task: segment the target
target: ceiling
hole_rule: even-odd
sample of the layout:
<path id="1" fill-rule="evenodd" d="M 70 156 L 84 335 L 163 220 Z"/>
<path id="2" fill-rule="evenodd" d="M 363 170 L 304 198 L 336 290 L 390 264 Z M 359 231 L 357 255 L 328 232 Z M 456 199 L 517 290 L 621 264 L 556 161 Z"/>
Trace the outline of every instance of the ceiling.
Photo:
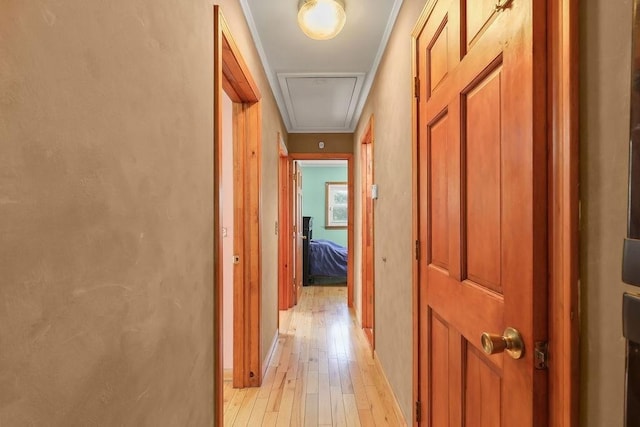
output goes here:
<path id="1" fill-rule="evenodd" d="M 350 133 L 354 131 L 361 113 L 401 4 L 403 0 L 345 0 L 346 20 L 344 28 L 334 39 L 322 41 L 313 40 L 304 35 L 297 24 L 298 0 L 240 0 L 247 21 L 281 114 L 289 133 Z"/>

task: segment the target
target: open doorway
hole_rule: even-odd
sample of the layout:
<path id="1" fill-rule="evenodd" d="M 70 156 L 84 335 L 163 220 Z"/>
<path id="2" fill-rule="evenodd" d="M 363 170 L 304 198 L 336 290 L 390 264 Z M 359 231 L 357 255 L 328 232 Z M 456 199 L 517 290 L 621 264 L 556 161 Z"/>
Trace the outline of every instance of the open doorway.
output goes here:
<path id="1" fill-rule="evenodd" d="M 354 246 L 353 219 L 353 174 L 352 153 L 290 153 L 288 157 L 291 172 L 289 184 L 290 190 L 289 210 L 291 218 L 288 230 L 291 237 L 288 246 L 290 250 L 290 273 L 292 286 L 287 289 L 288 281 L 281 282 L 280 291 L 289 294 L 289 308 L 295 304 L 304 286 L 315 285 L 346 285 L 347 303 L 349 307 L 353 307 L 353 250 Z M 318 247 L 324 245 L 334 258 L 344 258 L 347 262 L 337 262 L 330 266 L 321 266 L 314 264 L 311 253 L 316 242 Z M 329 172 L 334 169 L 331 174 L 321 177 L 322 173 Z"/>
<path id="2" fill-rule="evenodd" d="M 301 189 L 302 272 L 301 274 L 302 286 L 347 286 L 348 262 L 348 243 L 348 167 L 346 160 L 298 160 L 297 164 L 299 169 Z"/>
<path id="3" fill-rule="evenodd" d="M 260 93 L 231 35 L 219 7 L 214 4 L 214 92 L 213 96 L 214 112 L 214 133 L 213 148 L 214 162 L 213 199 L 215 208 L 213 220 L 214 238 L 214 315 L 213 322 L 214 358 L 214 411 L 215 425 L 223 425 L 223 387 L 225 350 L 224 334 L 225 324 L 223 302 L 225 298 L 224 280 L 225 248 L 223 224 L 225 216 L 225 208 L 229 203 L 225 196 L 231 189 L 223 187 L 224 135 L 232 125 L 233 168 L 233 253 L 231 260 L 233 267 L 233 313 L 232 318 L 233 332 L 233 361 L 232 365 L 233 387 L 255 387 L 261 384 L 263 375 L 261 359 L 260 320 L 261 294 L 260 231 L 261 97 Z M 224 92 L 232 102 L 231 122 L 224 120 Z"/>

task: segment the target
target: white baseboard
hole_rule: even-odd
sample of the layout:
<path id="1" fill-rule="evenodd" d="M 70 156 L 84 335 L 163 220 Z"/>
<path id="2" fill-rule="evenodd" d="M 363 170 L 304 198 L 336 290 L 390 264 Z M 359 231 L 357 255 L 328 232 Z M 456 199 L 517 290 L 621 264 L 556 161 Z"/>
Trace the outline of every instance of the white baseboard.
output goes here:
<path id="1" fill-rule="evenodd" d="M 262 364 L 262 378 L 264 379 L 267 369 L 269 365 L 279 338 L 279 334 L 278 330 L 276 330 L 274 335 L 268 352 Z"/>

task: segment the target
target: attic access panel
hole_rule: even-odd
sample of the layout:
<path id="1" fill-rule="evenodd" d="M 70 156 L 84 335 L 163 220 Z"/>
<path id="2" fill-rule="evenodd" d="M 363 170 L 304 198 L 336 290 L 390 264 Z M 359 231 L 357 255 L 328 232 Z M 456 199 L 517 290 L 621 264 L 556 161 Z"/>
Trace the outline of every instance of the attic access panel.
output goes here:
<path id="1" fill-rule="evenodd" d="M 365 73 L 313 73 L 279 73 L 278 78 L 284 96 L 288 114 L 291 119 L 293 130 L 299 132 L 348 132 L 351 126 L 356 106 L 360 97 Z"/>

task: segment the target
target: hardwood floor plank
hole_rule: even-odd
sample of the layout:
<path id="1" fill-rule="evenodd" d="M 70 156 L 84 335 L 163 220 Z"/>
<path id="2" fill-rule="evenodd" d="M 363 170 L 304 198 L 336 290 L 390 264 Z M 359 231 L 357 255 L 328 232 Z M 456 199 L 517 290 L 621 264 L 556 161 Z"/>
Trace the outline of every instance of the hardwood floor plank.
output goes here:
<path id="1" fill-rule="evenodd" d="M 375 423 L 373 417 L 372 411 L 369 409 L 358 409 L 358 414 L 360 422 L 362 427 L 375 427 Z"/>
<path id="2" fill-rule="evenodd" d="M 306 368 L 306 364 L 302 362 L 299 362 L 299 367 L 294 394 L 294 401 L 292 409 L 291 426 L 301 426 L 304 424 L 306 405 Z"/>
<path id="3" fill-rule="evenodd" d="M 319 373 L 318 390 L 318 403 L 319 407 L 318 414 L 318 423 L 321 425 L 325 424 L 330 425 L 332 424 L 331 401 L 331 397 L 329 377 L 328 373 Z"/>
<path id="4" fill-rule="evenodd" d="M 318 387 L 319 375 L 318 371 L 308 371 L 307 374 L 307 394 L 317 394 L 318 392 Z"/>
<path id="5" fill-rule="evenodd" d="M 393 394 L 373 359 L 371 350 L 364 334 L 357 324 L 354 313 L 346 307 L 346 287 L 320 286 L 307 286 L 303 290 L 298 306 L 280 314 L 280 334 L 261 387 L 246 389 L 233 389 L 230 382 L 224 382 L 224 406 L 225 426 L 364 426 L 404 426 L 404 420 L 395 419 Z"/>
<path id="6" fill-rule="evenodd" d="M 247 389 L 239 389 L 235 394 L 228 407 L 224 414 L 224 418 L 225 426 L 232 426 L 235 421 L 237 415 L 240 410 L 245 396 L 247 392 Z"/>
<path id="7" fill-rule="evenodd" d="M 292 415 L 293 403 L 295 392 L 295 382 L 294 380 L 293 387 L 289 386 L 285 387 L 282 395 L 282 399 L 277 419 L 276 426 L 290 426 L 291 419 Z"/>
<path id="8" fill-rule="evenodd" d="M 305 427 L 318 427 L 318 393 L 314 394 L 307 394 L 306 397 L 304 424 Z"/>
<path id="9" fill-rule="evenodd" d="M 267 409 L 267 412 L 277 412 L 279 411 L 282 398 L 282 394 L 284 389 L 285 372 L 277 372 L 275 376 L 274 380 L 269 397 Z"/>
<path id="10" fill-rule="evenodd" d="M 362 379 L 362 375 L 360 370 L 356 362 L 349 362 L 349 371 L 351 375 L 352 385 L 356 402 L 356 406 L 358 410 L 363 409 L 370 409 L 371 406 L 367 397 L 366 392 L 365 386 Z"/>
<path id="11" fill-rule="evenodd" d="M 331 401 L 332 423 L 335 426 L 346 426 L 345 410 L 344 407 L 343 396 L 341 388 L 336 386 L 330 387 L 331 397 Z"/>
<path id="12" fill-rule="evenodd" d="M 275 427 L 276 425 L 278 412 L 266 412 L 264 418 L 263 417 L 262 427 Z"/>
<path id="13" fill-rule="evenodd" d="M 277 368 L 273 366 L 267 367 L 267 369 L 262 385 L 259 389 L 259 392 L 257 397 L 258 399 L 263 398 L 268 398 L 270 394 L 273 384 Z"/>
<path id="14" fill-rule="evenodd" d="M 234 427 L 242 427 L 250 425 L 249 420 L 255 404 L 258 393 L 258 388 L 247 388 L 245 396 L 242 402 L 233 424 Z"/>
<path id="15" fill-rule="evenodd" d="M 247 426 L 257 426 L 264 425 L 263 422 L 265 416 L 268 400 L 268 398 L 257 398 L 254 405 Z"/>
<path id="16" fill-rule="evenodd" d="M 359 418 L 355 395 L 351 394 L 343 394 L 343 400 L 345 412 L 346 422 L 347 427 L 360 427 L 361 425 Z"/>

